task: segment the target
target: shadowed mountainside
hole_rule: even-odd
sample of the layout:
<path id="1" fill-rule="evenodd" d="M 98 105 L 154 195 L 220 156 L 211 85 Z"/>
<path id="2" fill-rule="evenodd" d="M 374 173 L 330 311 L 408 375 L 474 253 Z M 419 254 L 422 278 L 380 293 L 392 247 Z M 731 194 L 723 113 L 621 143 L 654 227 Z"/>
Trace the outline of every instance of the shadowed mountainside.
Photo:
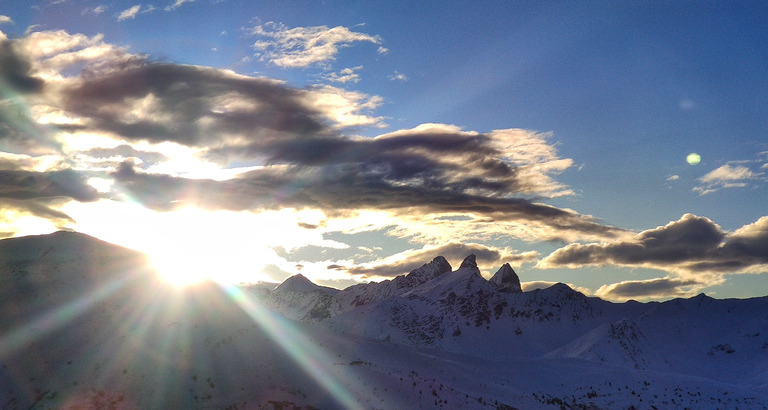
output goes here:
<path id="1" fill-rule="evenodd" d="M 276 408 L 283 405 L 301 408 L 538 408 L 582 407 L 623 408 L 638 406 L 709 408 L 725 407 L 765 408 L 768 401 L 768 298 L 717 300 L 702 295 L 660 303 L 611 303 L 587 297 L 561 284 L 531 292 L 520 292 L 518 275 L 506 265 L 489 281 L 481 277 L 472 255 L 455 272 L 442 257 L 390 281 L 357 285 L 343 290 L 320 287 L 298 274 L 278 286 L 233 287 L 207 282 L 179 289 L 159 280 L 143 255 L 78 233 L 60 232 L 56 234 L 0 240 L 0 408 Z"/>

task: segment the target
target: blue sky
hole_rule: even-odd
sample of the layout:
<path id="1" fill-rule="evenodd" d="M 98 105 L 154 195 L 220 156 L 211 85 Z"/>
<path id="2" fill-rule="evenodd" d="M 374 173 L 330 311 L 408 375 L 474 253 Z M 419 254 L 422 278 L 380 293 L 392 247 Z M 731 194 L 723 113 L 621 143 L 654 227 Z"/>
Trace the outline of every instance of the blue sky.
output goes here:
<path id="1" fill-rule="evenodd" d="M 162 269 L 182 277 L 212 276 L 223 281 L 276 280 L 300 272 L 319 283 L 341 287 L 360 281 L 385 279 L 408 271 L 442 253 L 456 266 L 471 251 L 489 277 L 503 262 L 511 262 L 529 288 L 563 281 L 587 293 L 614 300 L 663 299 L 705 292 L 718 298 L 768 295 L 768 92 L 767 6 L 761 2 L 582 2 L 575 4 L 536 2 L 258 2 L 222 0 L 144 2 L 72 0 L 19 2 L 0 0 L 0 62 L 0 171 L 4 174 L 0 197 L 4 209 L 0 229 L 6 237 L 73 229 L 147 252 Z M 685 160 L 692 152 L 702 157 L 696 165 Z"/>

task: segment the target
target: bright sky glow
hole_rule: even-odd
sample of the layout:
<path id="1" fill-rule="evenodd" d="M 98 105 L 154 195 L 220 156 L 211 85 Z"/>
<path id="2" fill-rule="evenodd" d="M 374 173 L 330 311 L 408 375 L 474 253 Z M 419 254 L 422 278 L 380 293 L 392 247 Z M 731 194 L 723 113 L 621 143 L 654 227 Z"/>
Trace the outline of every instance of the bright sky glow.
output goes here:
<path id="1" fill-rule="evenodd" d="M 278 281 L 300 272 L 315 282 L 337 287 L 404 274 L 442 253 L 454 266 L 471 251 L 487 277 L 509 261 L 529 287 L 564 281 L 585 292 L 614 300 L 671 298 L 705 292 L 718 298 L 768 295 L 750 276 L 768 274 L 768 121 L 768 36 L 762 16 L 768 14 L 766 4 L 641 4 L 602 1 L 588 6 L 511 2 L 436 4 L 416 2 L 320 3 L 167 0 L 154 5 L 66 0 L 3 3 L 0 28 L 0 235 L 8 237 L 71 229 L 147 253 L 168 280 L 181 284 L 207 277 L 222 283 Z"/>

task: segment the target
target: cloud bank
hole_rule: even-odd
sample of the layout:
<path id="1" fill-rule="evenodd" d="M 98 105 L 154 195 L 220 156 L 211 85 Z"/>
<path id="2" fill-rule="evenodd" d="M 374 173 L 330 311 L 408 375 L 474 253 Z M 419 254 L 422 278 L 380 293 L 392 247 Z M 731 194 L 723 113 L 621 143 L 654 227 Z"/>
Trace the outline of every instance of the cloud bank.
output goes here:
<path id="1" fill-rule="evenodd" d="M 429 124 L 367 138 L 345 134 L 344 129 L 364 125 L 381 127 L 381 119 L 370 114 L 379 102 L 377 98 L 326 86 L 298 89 L 268 78 L 247 76 L 214 68 L 156 62 L 105 43 L 101 38 L 57 32 L 34 32 L 24 39 L 2 42 L 2 79 L 25 97 L 26 115 L 4 110 L 5 116 L 17 115 L 15 121 L 5 121 L 2 141 L 19 151 L 30 151 L 29 140 L 48 145 L 74 166 L 116 180 L 115 189 L 155 210 L 171 210 L 181 206 L 254 211 L 288 207 L 321 209 L 329 215 L 346 215 L 363 210 L 385 211 L 401 219 L 401 235 L 418 235 L 405 225 L 444 221 L 444 227 L 496 227 L 496 235 L 505 232 L 534 240 L 559 240 L 613 238 L 626 232 L 603 224 L 593 218 L 543 203 L 539 200 L 573 193 L 553 178 L 573 165 L 571 160 L 559 157 L 549 135 L 515 128 L 481 133 L 443 124 Z M 250 169 L 231 178 L 190 179 L 173 172 L 160 172 L 168 143 L 186 148 L 191 160 L 225 169 L 235 163 Z M 330 30 L 332 39 L 356 39 L 346 30 Z M 104 158 L 105 151 L 122 147 L 109 158 Z M 28 130 L 43 127 L 32 140 Z M 71 69 L 82 66 L 81 72 L 73 74 Z"/>
<path id="2" fill-rule="evenodd" d="M 615 298 L 647 296 L 659 297 L 688 295 L 693 291 L 722 282 L 724 275 L 742 273 L 768 273 L 768 216 L 763 217 L 732 232 L 727 232 L 709 219 L 691 214 L 686 214 L 678 220 L 663 226 L 641 232 L 627 239 L 610 242 L 584 244 L 574 243 L 554 251 L 539 262 L 538 267 L 546 269 L 559 267 L 576 268 L 587 266 L 617 266 L 650 268 L 669 272 L 671 276 L 651 280 L 623 282 L 602 287 L 596 294 Z"/>

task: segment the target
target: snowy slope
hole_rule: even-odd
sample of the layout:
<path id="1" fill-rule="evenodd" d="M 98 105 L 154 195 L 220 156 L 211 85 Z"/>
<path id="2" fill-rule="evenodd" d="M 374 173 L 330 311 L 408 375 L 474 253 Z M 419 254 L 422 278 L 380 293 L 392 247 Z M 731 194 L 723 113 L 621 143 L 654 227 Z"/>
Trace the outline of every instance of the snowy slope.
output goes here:
<path id="1" fill-rule="evenodd" d="M 667 372 L 726 383 L 732 382 L 766 392 L 768 368 L 768 298 L 741 300 L 717 300 L 701 295 L 691 299 L 645 304 L 634 302 L 617 304 L 587 297 L 563 284 L 531 292 L 516 292 L 514 285 L 505 286 L 500 276 L 509 275 L 508 284 L 520 280 L 503 266 L 490 282 L 481 277 L 471 254 L 456 271 L 441 274 L 394 296 L 344 310 L 321 321 L 321 325 L 342 333 L 411 346 L 421 346 L 493 359 L 580 359 L 610 366 Z M 336 295 L 341 299 L 347 290 L 343 290 Z"/>
<path id="2" fill-rule="evenodd" d="M 562 284 L 532 292 L 517 292 L 481 278 L 471 257 L 454 272 L 442 257 L 392 281 L 337 290 L 317 286 L 299 276 L 281 284 L 226 288 L 210 283 L 179 290 L 157 279 L 141 255 L 77 233 L 59 233 L 47 236 L 0 240 L 0 408 L 350 408 L 373 409 L 432 408 L 461 409 L 536 408 L 767 408 L 768 299 L 718 300 L 704 297 L 649 304 L 615 304 L 584 296 Z M 292 320 L 268 308 L 275 306 L 299 320 Z"/>

